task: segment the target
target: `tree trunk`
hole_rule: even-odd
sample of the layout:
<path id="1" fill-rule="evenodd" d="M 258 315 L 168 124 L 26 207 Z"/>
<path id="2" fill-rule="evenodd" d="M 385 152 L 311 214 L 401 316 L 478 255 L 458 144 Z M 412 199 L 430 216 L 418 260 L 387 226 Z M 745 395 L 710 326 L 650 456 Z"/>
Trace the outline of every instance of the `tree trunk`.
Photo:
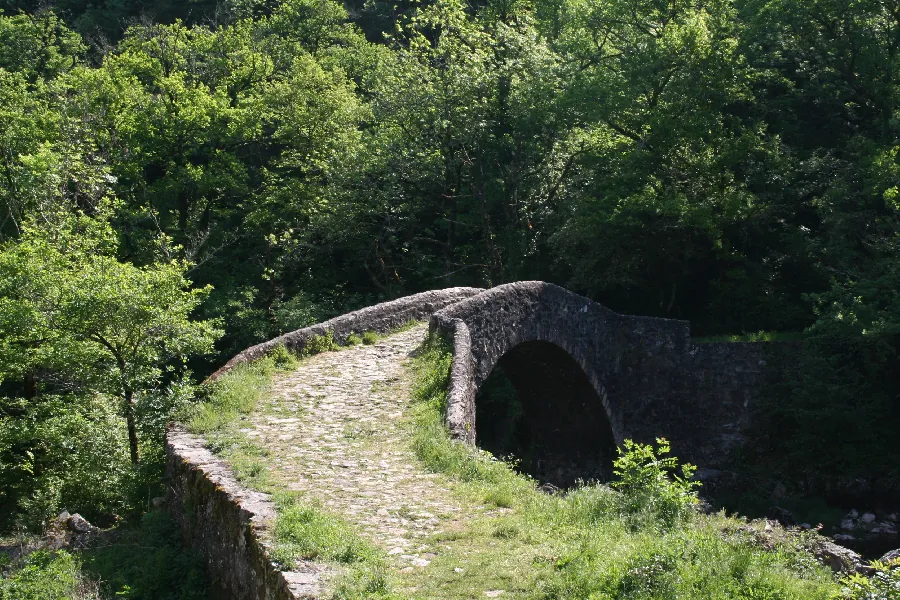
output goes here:
<path id="1" fill-rule="evenodd" d="M 124 407 L 128 433 L 130 452 L 131 462 L 136 465 L 139 461 L 138 444 L 134 411 L 133 392 L 131 389 L 126 389 L 124 394 L 125 400 L 125 407 Z"/>

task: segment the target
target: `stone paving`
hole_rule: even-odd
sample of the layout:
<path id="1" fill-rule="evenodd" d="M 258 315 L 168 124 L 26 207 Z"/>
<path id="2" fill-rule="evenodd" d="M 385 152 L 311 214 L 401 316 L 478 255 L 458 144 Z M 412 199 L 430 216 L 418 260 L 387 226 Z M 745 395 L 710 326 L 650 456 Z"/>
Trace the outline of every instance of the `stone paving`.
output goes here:
<path id="1" fill-rule="evenodd" d="M 270 452 L 268 469 L 291 490 L 299 491 L 319 501 L 325 509 L 355 526 L 359 532 L 383 548 L 400 571 L 409 571 L 427 566 L 441 548 L 427 544 L 426 536 L 457 527 L 485 509 L 479 506 L 464 506 L 455 500 L 442 477 L 425 471 L 411 450 L 405 417 L 411 401 L 404 365 L 425 335 L 426 325 L 420 325 L 367 346 L 363 345 L 309 357 L 295 371 L 277 376 L 271 396 L 260 403 L 244 433 Z"/>

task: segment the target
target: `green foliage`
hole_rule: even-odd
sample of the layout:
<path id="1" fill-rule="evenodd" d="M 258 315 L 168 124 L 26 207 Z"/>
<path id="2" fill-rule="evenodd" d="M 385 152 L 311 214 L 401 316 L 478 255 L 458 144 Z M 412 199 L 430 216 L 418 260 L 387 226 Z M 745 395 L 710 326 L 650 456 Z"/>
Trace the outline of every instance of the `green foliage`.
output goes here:
<path id="1" fill-rule="evenodd" d="M 209 352 L 220 332 L 208 321 L 192 321 L 190 315 L 209 292 L 209 288 L 192 289 L 184 274 L 189 265 L 176 261 L 139 267 L 118 260 L 114 255 L 116 248 L 111 229 L 104 220 L 59 213 L 47 222 L 27 222 L 19 239 L 0 248 L 0 330 L 3 334 L 0 378 L 21 378 L 41 368 L 63 374 L 73 384 L 118 397 L 127 423 L 132 463 L 139 459 L 135 403 L 140 394 L 155 389 L 163 380 L 164 368 L 173 369 L 170 361 L 185 362 L 189 354 Z"/>
<path id="2" fill-rule="evenodd" d="M 696 468 L 689 464 L 679 465 L 677 458 L 669 456 L 670 443 L 662 438 L 657 438 L 655 447 L 626 440 L 623 447 L 618 449 L 618 456 L 614 462 L 614 474 L 619 478 L 611 485 L 622 493 L 622 506 L 626 516 L 660 524 L 665 528 L 670 528 L 694 516 L 698 498 L 695 490 L 701 483 L 690 480 Z"/>
<path id="3" fill-rule="evenodd" d="M 888 600 L 900 597 L 900 560 L 896 559 L 890 563 L 883 563 L 875 560 L 871 565 L 876 571 L 872 576 L 866 576 L 856 573 L 850 575 L 842 579 L 843 588 L 841 598 L 848 600 Z"/>
<path id="4" fill-rule="evenodd" d="M 663 439 L 654 446 L 627 442 L 614 463 L 619 480 L 613 486 L 585 485 L 554 496 L 537 491 L 533 482 L 488 454 L 452 441 L 442 423 L 451 357 L 445 342 L 431 336 L 420 349 L 412 364 L 414 407 L 412 439 L 418 456 L 430 470 L 447 474 L 460 483 L 462 494 L 506 509 L 463 535 L 467 540 L 446 563 L 466 566 L 466 577 L 454 584 L 457 597 L 469 597 L 482 592 L 480 577 L 493 582 L 494 571 L 509 567 L 504 561 L 515 560 L 503 584 L 544 600 L 570 598 L 610 599 L 742 598 L 830 600 L 837 589 L 830 571 L 817 564 L 797 539 L 772 540 L 768 549 L 751 536 L 726 535 L 748 527 L 744 522 L 721 515 L 703 515 L 696 511 L 698 484 L 689 480 L 694 468 L 679 465 Z M 417 585 L 447 585 L 447 581 L 434 579 Z"/>
<path id="5" fill-rule="evenodd" d="M 370 345 L 375 344 L 379 338 L 377 333 L 372 331 L 367 331 L 363 333 L 361 340 L 363 344 Z"/>
<path id="6" fill-rule="evenodd" d="M 15 521 L 34 531 L 40 531 L 47 523 L 64 509 L 83 514 L 89 520 L 103 522 L 115 515 L 123 516 L 131 510 L 135 495 L 141 496 L 141 482 L 137 473 L 130 464 L 124 423 L 111 403 L 101 397 L 72 396 L 43 396 L 30 402 L 17 401 L 3 405 L 5 415 L 0 417 L 0 502 L 5 518 L 3 525 L 8 527 Z"/>
<path id="7" fill-rule="evenodd" d="M 283 344 L 279 344 L 272 350 L 267 353 L 267 357 L 271 359 L 276 369 L 285 370 L 289 370 L 295 368 L 298 363 L 298 360 Z"/>
<path id="8" fill-rule="evenodd" d="M 23 565 L 15 570 L 10 577 L 0 578 L 0 599 L 5 600 L 90 600 L 100 597 L 90 593 L 86 588 L 88 584 L 83 582 L 79 569 L 80 565 L 78 559 L 64 551 L 49 552 L 45 551 L 39 551 L 29 554 Z"/>
<path id="9" fill-rule="evenodd" d="M 209 385 L 204 401 L 191 407 L 187 420 L 192 432 L 206 434 L 222 429 L 242 416 L 248 414 L 254 409 L 259 398 L 266 393 L 276 367 L 275 362 L 270 356 L 250 363 L 241 363 Z"/>
<path id="10" fill-rule="evenodd" d="M 60 504 L 78 503 L 82 512 L 117 514 L 135 501 L 112 498 L 111 489 L 135 490 L 159 479 L 163 425 L 191 402 L 191 370 L 206 372 L 249 345 L 376 301 L 439 286 L 488 285 L 519 279 L 544 279 L 569 286 L 623 312 L 691 319 L 696 333 L 732 340 L 808 328 L 794 378 L 779 382 L 767 443 L 745 455 L 763 471 L 805 481 L 800 465 L 824 479 L 896 478 L 892 433 L 898 428 L 898 212 L 900 58 L 897 13 L 889 2 L 721 0 L 670 4 L 650 1 L 426 2 L 263 0 L 121 2 L 8 0 L 0 3 L 0 475 L 0 504 L 35 526 Z M 420 455 L 435 469 L 462 474 L 471 481 L 506 480 L 491 460 L 443 443 L 439 396 L 422 391 Z M 193 416 L 196 430 L 217 431 L 254 403 L 250 371 Z M 141 465 L 127 476 L 112 434 L 129 437 L 129 455 Z M 90 482 L 76 491 L 56 463 Z M 495 504 L 515 503 L 517 493 L 489 492 Z M 311 341 L 310 351 L 334 350 L 333 338 Z M 102 402 L 94 422 L 82 408 Z M 219 326 L 226 334 L 211 355 Z M 54 459 L 71 446 L 70 460 Z"/>
<path id="11" fill-rule="evenodd" d="M 104 597 L 126 598 L 136 600 L 191 600 L 206 597 L 210 582 L 206 579 L 202 558 L 197 554 L 181 547 L 181 533 L 177 524 L 163 511 L 154 511 L 144 515 L 137 527 L 120 530 L 114 543 L 97 547 L 83 552 L 82 575 L 99 582 Z"/>
<path id="12" fill-rule="evenodd" d="M 351 334 L 346 337 L 345 344 L 348 346 L 354 346 L 359 345 L 363 343 L 363 339 L 359 336 L 355 334 Z"/>
<path id="13" fill-rule="evenodd" d="M 412 395 L 416 404 L 413 416 L 413 448 L 418 458 L 432 471 L 457 477 L 464 481 L 491 484 L 485 491 L 485 501 L 498 506 L 510 506 L 519 492 L 532 488 L 534 484 L 517 477 L 512 469 L 486 452 L 451 440 L 444 421 L 446 409 L 447 392 L 452 355 L 448 344 L 438 335 L 430 335 L 420 348 L 412 363 L 413 385 Z"/>
<path id="14" fill-rule="evenodd" d="M 339 346 L 335 341 L 333 337 L 333 331 L 327 330 L 325 334 L 319 335 L 315 335 L 308 339 L 301 352 L 301 356 L 309 356 L 325 352 L 337 350 Z"/>

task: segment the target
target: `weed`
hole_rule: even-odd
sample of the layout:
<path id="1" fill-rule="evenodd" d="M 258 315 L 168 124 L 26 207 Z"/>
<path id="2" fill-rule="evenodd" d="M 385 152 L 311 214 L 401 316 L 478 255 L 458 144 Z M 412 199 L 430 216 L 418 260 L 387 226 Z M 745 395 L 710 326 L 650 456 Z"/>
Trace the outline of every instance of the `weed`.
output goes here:
<path id="1" fill-rule="evenodd" d="M 279 344 L 267 353 L 267 355 L 273 362 L 275 367 L 280 370 L 290 370 L 295 369 L 299 361 L 296 356 L 289 351 L 283 344 Z"/>
<path id="2" fill-rule="evenodd" d="M 300 355 L 306 357 L 325 352 L 336 350 L 340 347 L 335 341 L 333 337 L 333 331 L 327 330 L 324 334 L 312 336 L 306 343 Z"/>
<path id="3" fill-rule="evenodd" d="M 0 577 L 0 600 L 45 600 L 56 599 L 89 600 L 99 599 L 99 594 L 95 584 L 83 577 L 80 571 L 80 561 L 74 556 L 64 551 L 41 551 L 30 553 L 8 576 Z"/>
<path id="4" fill-rule="evenodd" d="M 356 346 L 362 344 L 363 342 L 362 338 L 356 334 L 349 334 L 345 340 L 345 345 L 350 346 Z"/>
<path id="5" fill-rule="evenodd" d="M 366 345 L 373 345 L 380 339 L 377 333 L 373 331 L 365 331 L 362 336 L 362 343 Z"/>

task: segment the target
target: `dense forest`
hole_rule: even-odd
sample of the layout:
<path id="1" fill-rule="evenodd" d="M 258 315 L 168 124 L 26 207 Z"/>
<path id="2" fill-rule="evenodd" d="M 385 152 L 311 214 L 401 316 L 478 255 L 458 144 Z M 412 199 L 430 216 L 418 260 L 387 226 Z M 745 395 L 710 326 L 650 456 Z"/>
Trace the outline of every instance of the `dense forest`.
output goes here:
<path id="1" fill-rule="evenodd" d="M 797 355 L 800 375 L 782 383 L 767 453 L 804 459 L 775 462 L 795 475 L 807 457 L 839 479 L 896 477 L 897 457 L 890 445 L 900 421 L 900 376 L 895 364 L 900 311 L 900 4 L 886 0 L 434 0 L 415 2 L 305 0 L 0 1 L 0 518 L 4 527 L 39 530 L 64 507 L 106 526 L 145 508 L 159 488 L 163 425 L 197 397 L 196 382 L 233 354 L 255 342 L 374 302 L 428 289 L 538 279 L 559 283 L 623 313 L 687 319 L 696 336 L 795 334 L 807 340 Z"/>

